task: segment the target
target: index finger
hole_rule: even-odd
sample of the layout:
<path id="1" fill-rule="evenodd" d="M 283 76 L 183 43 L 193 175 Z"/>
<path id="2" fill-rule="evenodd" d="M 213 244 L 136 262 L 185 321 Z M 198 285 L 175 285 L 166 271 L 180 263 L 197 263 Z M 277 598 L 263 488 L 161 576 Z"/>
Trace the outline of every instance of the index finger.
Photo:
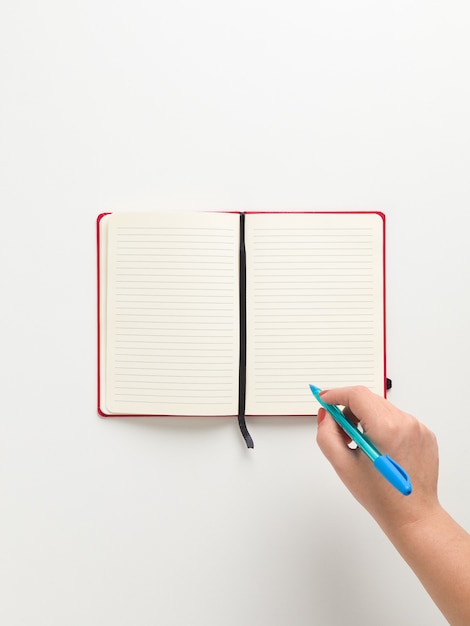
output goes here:
<path id="1" fill-rule="evenodd" d="M 329 404 L 341 405 L 347 407 L 357 418 L 362 424 L 365 429 L 373 427 L 380 418 L 380 416 L 390 412 L 391 406 L 387 400 L 375 394 L 367 388 L 362 386 L 353 386 L 328 390 L 321 393 L 321 397 L 323 401 Z"/>

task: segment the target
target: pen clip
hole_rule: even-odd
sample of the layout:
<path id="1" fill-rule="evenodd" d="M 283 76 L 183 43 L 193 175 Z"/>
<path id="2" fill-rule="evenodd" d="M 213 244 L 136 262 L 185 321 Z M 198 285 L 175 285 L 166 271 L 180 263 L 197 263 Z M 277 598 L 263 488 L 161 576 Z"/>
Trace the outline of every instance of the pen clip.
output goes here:
<path id="1" fill-rule="evenodd" d="M 374 466 L 394 487 L 404 495 L 410 495 L 412 491 L 412 487 L 410 479 L 408 475 L 402 467 L 388 455 L 380 455 L 374 462 Z"/>

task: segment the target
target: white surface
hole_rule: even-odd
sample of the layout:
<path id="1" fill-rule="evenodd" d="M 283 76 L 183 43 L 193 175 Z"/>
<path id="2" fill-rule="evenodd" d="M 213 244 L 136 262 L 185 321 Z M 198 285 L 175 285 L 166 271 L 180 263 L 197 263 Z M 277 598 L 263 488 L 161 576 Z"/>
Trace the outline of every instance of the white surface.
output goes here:
<path id="1" fill-rule="evenodd" d="M 330 626 L 446 624 L 424 591 L 370 519 L 349 496 L 315 446 L 315 425 L 310 419 L 249 420 L 256 450 L 246 451 L 234 420 L 101 420 L 95 413 L 95 216 L 103 210 L 200 209 L 332 210 L 381 209 L 388 217 L 388 358 L 394 389 L 389 398 L 426 421 L 439 437 L 441 456 L 440 498 L 457 520 L 470 529 L 467 397 L 470 347 L 469 247 L 470 157 L 469 16 L 466 2 L 264 2 L 57 2 L 4 2 L 0 10 L 1 83 L 0 250 L 2 265 L 0 496 L 0 622 L 8 626 L 233 626 Z"/>

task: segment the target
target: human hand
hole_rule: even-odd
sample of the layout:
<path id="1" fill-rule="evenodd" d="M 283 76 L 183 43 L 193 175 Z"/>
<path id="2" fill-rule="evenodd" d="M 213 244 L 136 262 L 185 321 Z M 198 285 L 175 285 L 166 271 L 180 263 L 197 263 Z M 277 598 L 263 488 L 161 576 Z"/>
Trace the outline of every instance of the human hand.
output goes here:
<path id="1" fill-rule="evenodd" d="M 349 439 L 329 414 L 321 407 L 318 413 L 317 442 L 320 448 L 350 492 L 372 515 L 385 531 L 392 531 L 397 527 L 418 521 L 440 510 L 437 494 L 438 464 L 438 451 L 436 439 L 433 433 L 412 416 L 400 410 L 388 401 L 363 387 L 346 387 L 322 392 L 321 397 L 326 403 L 344 406 L 346 415 L 361 424 L 365 434 L 375 443 L 382 453 L 390 456 L 406 470 L 413 486 L 412 494 L 406 497 L 401 494 L 386 481 L 363 452 L 358 449 L 352 450 L 347 446 Z"/>

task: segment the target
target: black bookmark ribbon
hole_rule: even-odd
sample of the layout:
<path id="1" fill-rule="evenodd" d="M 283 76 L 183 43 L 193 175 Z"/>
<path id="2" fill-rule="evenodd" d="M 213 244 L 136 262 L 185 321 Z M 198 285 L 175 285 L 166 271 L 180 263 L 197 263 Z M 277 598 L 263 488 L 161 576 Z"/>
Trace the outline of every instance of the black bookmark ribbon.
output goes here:
<path id="1" fill-rule="evenodd" d="M 240 239 L 239 262 L 239 303 L 240 331 L 239 384 L 239 392 L 238 421 L 241 432 L 248 448 L 254 448 L 254 442 L 247 428 L 245 417 L 246 377 L 246 341 L 247 337 L 246 328 L 246 260 L 245 237 L 245 213 L 240 213 Z"/>

